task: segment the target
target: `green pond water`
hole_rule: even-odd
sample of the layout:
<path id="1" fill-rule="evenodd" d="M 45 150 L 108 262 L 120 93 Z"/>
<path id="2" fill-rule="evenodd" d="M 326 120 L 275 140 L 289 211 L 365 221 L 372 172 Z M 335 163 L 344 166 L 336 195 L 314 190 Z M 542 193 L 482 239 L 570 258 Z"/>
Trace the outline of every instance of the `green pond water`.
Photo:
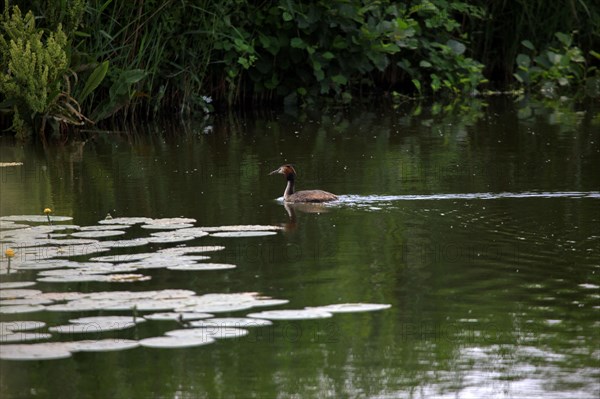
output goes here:
<path id="1" fill-rule="evenodd" d="M 46 206 L 80 226 L 94 225 L 106 216 L 183 217 L 196 219 L 194 226 L 250 225 L 283 225 L 284 230 L 268 236 L 234 238 L 207 236 L 181 244 L 154 244 L 98 254 L 150 252 L 179 245 L 223 245 L 226 249 L 208 254 L 211 262 L 236 264 L 236 269 L 206 271 L 142 270 L 152 280 L 126 283 L 38 283 L 31 288 L 47 292 L 138 291 L 184 289 L 201 294 L 252 292 L 290 301 L 286 304 L 215 315 L 242 317 L 251 312 L 357 302 L 391 304 L 391 308 L 373 312 L 336 314 L 328 319 L 274 321 L 271 326 L 251 329 L 246 337 L 219 340 L 210 345 L 181 349 L 137 348 L 115 352 L 79 353 L 62 360 L 26 361 L 0 360 L 0 398 L 598 398 L 600 394 L 600 122 L 598 107 L 519 102 L 509 98 L 492 98 L 485 103 L 477 99 L 454 107 L 430 106 L 374 110 L 275 111 L 260 115 L 215 116 L 212 120 L 183 125 L 163 123 L 137 127 L 136 131 L 89 134 L 68 144 L 25 145 L 0 137 L 0 162 L 23 162 L 22 166 L 0 167 L 0 215 L 41 215 Z M 320 188 L 340 195 L 340 201 L 325 207 L 284 207 L 280 199 L 286 183 L 282 175 L 268 176 L 269 172 L 288 161 L 297 167 L 297 189 Z M 115 338 L 140 340 L 182 327 L 175 321 L 149 321 L 131 329 L 93 334 L 53 335 L 50 341 Z M 42 312 L 0 315 L 0 321 L 39 320 L 53 327 L 75 317 L 130 314 L 116 311 Z M 1 282 L 36 281 L 36 270 L 0 275 Z M 124 236 L 100 240 L 125 239 L 146 236 L 150 233 L 134 225 Z"/>

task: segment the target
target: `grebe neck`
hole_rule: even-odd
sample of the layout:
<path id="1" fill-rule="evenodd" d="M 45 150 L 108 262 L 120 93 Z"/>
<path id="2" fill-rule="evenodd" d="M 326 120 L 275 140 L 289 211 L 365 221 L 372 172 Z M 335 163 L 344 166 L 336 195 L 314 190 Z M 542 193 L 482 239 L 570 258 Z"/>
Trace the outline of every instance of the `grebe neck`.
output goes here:
<path id="1" fill-rule="evenodd" d="M 286 188 L 284 192 L 284 200 L 286 199 L 293 194 L 294 194 L 294 176 L 291 174 L 287 176 L 287 183 Z"/>

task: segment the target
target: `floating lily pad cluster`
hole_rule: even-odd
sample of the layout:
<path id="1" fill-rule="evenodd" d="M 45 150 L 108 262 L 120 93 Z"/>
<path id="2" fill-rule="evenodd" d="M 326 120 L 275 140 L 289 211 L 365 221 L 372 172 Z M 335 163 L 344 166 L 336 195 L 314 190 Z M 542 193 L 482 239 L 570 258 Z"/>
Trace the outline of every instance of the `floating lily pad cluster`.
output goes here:
<path id="1" fill-rule="evenodd" d="M 281 228 L 277 226 L 249 225 L 209 227 L 194 227 L 195 219 L 173 218 L 154 219 L 142 217 L 106 219 L 93 226 L 83 226 L 55 223 L 71 221 L 71 217 L 22 215 L 0 217 L 0 242 L 3 248 L 9 246 L 15 250 L 10 270 L 4 257 L 0 263 L 0 274 L 15 280 L 25 271 L 37 273 L 36 281 L 0 281 L 0 315 L 46 312 L 113 312 L 121 314 L 70 319 L 68 324 L 49 326 L 40 321 L 0 321 L 0 360 L 23 360 L 62 359 L 82 351 L 113 351 L 138 347 L 171 348 L 207 345 L 221 339 L 243 337 L 253 328 L 269 326 L 273 320 L 310 319 L 332 317 L 333 313 L 381 310 L 390 306 L 378 304 L 341 304 L 294 310 L 270 310 L 250 313 L 245 317 L 215 317 L 213 313 L 228 313 L 287 304 L 289 300 L 272 298 L 255 293 L 217 293 L 200 295 L 188 290 L 173 289 L 149 291 L 63 292 L 44 292 L 34 287 L 39 283 L 110 282 L 129 283 L 146 281 L 151 278 L 139 272 L 143 270 L 161 268 L 176 271 L 232 270 L 237 265 L 208 262 L 210 253 L 225 250 L 221 245 L 188 245 L 188 242 L 208 236 L 227 238 L 276 235 Z M 49 340 L 55 335 L 70 335 L 75 337 L 136 329 L 145 321 L 160 322 L 177 322 L 180 328 L 165 332 L 164 336 L 143 338 L 138 340 L 117 338 L 56 342 L 22 343 Z M 130 254 L 114 254 L 113 249 L 148 246 L 151 250 Z M 33 226 L 19 222 L 48 223 Z M 149 244 L 168 245 L 157 249 Z M 138 223 L 142 229 L 131 229 Z M 75 260 L 84 255 L 85 261 Z"/>

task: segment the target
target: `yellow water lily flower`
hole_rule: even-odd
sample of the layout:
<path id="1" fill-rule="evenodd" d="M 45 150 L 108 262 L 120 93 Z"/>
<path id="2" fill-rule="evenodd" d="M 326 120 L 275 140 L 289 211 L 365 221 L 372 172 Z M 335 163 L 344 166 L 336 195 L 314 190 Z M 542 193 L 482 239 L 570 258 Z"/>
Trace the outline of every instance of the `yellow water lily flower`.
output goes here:
<path id="1" fill-rule="evenodd" d="M 5 256 L 9 258 L 10 258 L 14 257 L 15 253 L 15 251 L 13 249 L 9 248 L 5 250 Z"/>
<path id="2" fill-rule="evenodd" d="M 43 213 L 47 215 L 53 212 L 52 211 L 50 208 L 49 208 L 45 208 L 43 212 L 45 212 Z"/>

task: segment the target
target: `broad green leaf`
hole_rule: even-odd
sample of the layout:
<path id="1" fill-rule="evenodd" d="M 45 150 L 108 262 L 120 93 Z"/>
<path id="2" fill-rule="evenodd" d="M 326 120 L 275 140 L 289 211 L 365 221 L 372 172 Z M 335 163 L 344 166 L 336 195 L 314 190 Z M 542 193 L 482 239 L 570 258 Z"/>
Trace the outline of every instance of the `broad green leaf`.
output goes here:
<path id="1" fill-rule="evenodd" d="M 334 54 L 328 51 L 327 51 L 322 54 L 322 55 L 324 59 L 329 60 L 333 59 L 335 58 Z"/>
<path id="2" fill-rule="evenodd" d="M 526 69 L 531 65 L 531 61 L 530 57 L 524 54 L 518 54 L 516 60 L 517 65 Z"/>
<path id="3" fill-rule="evenodd" d="M 301 49 L 306 47 L 306 45 L 302 39 L 298 37 L 296 37 L 291 39 L 290 44 L 292 48 L 299 48 Z"/>
<path id="4" fill-rule="evenodd" d="M 565 45 L 566 47 L 570 47 L 572 43 L 572 36 L 561 32 L 556 32 L 555 35 L 561 43 Z"/>
<path id="5" fill-rule="evenodd" d="M 523 40 L 521 43 L 522 45 L 531 50 L 534 50 L 535 52 L 535 46 L 528 40 Z"/>
<path id="6" fill-rule="evenodd" d="M 288 22 L 292 20 L 293 18 L 292 14 L 288 13 L 290 12 L 285 11 L 282 15 L 284 21 Z"/>
<path id="7" fill-rule="evenodd" d="M 466 50 L 466 46 L 462 43 L 452 39 L 451 39 L 447 41 L 446 45 L 451 48 L 454 53 L 458 55 L 459 55 L 463 54 Z"/>
<path id="8" fill-rule="evenodd" d="M 147 74 L 145 70 L 141 69 L 134 69 L 132 70 L 124 71 L 121 75 L 120 77 L 125 83 L 130 84 L 136 83 L 143 79 Z"/>
<path id="9" fill-rule="evenodd" d="M 412 79 L 411 81 L 418 91 L 420 94 L 421 90 L 421 85 L 420 81 L 416 79 Z"/>
<path id="10" fill-rule="evenodd" d="M 340 74 L 339 74 L 337 75 L 336 75 L 331 78 L 333 82 L 334 82 L 340 85 L 344 85 L 347 84 L 347 78 L 344 76 Z"/>
<path id="11" fill-rule="evenodd" d="M 88 95 L 98 87 L 103 80 L 108 70 L 109 66 L 109 61 L 104 61 L 95 68 L 88 78 L 86 82 L 78 102 L 83 102 Z"/>
<path id="12" fill-rule="evenodd" d="M 423 68 L 428 68 L 432 67 L 432 64 L 429 62 L 425 60 L 421 60 L 419 63 L 419 66 Z"/>
<path id="13" fill-rule="evenodd" d="M 559 64 L 561 62 L 562 56 L 562 55 L 556 53 L 551 51 L 547 51 L 546 54 L 549 60 L 555 65 Z"/>

